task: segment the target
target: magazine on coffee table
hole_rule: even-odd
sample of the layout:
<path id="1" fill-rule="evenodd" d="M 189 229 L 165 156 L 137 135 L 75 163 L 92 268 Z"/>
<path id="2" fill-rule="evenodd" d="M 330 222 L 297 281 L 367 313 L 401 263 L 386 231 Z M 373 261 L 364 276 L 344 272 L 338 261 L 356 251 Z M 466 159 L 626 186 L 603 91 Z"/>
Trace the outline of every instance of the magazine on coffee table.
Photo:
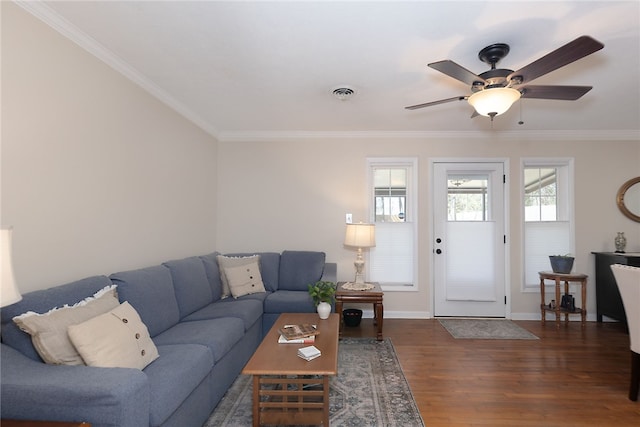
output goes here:
<path id="1" fill-rule="evenodd" d="M 293 339 L 288 339 L 284 336 L 279 334 L 278 343 L 283 344 L 313 344 L 315 341 L 316 336 L 314 335 L 301 338 Z M 290 327 L 295 325 L 286 325 L 283 327 Z M 318 326 L 314 324 L 313 327 L 315 328 Z"/>
<path id="2" fill-rule="evenodd" d="M 302 338 L 311 337 L 319 334 L 319 332 L 313 324 L 306 324 L 286 325 L 279 329 L 279 334 L 288 340 L 300 339 Z"/>

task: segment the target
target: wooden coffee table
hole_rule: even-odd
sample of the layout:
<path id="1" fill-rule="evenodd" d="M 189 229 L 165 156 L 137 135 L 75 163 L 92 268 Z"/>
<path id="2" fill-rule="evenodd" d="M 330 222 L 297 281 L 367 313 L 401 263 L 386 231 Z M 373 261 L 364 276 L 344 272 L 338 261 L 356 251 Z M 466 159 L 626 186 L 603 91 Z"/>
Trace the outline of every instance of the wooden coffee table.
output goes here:
<path id="1" fill-rule="evenodd" d="M 241 373 L 253 376 L 253 426 L 264 424 L 287 425 L 296 425 L 321 424 L 329 427 L 329 377 L 337 374 L 339 316 L 332 313 L 328 319 L 322 321 L 316 313 L 285 313 L 279 317 Z M 297 350 L 310 344 L 278 344 L 279 330 L 283 325 L 309 323 L 316 325 L 320 333 L 316 337 L 314 345 L 321 351 L 322 355 L 314 360 L 307 361 L 297 356 Z"/>

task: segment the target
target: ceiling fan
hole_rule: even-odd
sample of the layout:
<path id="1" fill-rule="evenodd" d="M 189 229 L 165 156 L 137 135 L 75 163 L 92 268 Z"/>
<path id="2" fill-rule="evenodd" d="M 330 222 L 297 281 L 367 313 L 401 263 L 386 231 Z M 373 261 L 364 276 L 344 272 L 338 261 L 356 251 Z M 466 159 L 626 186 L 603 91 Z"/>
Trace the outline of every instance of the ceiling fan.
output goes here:
<path id="1" fill-rule="evenodd" d="M 466 100 L 475 108 L 472 118 L 481 115 L 493 118 L 507 111 L 515 101 L 521 98 L 529 98 L 563 100 L 577 100 L 590 90 L 591 86 L 528 85 L 537 78 L 589 55 L 603 48 L 603 44 L 589 36 L 581 36 L 574 40 L 516 71 L 506 69 L 496 68 L 496 64 L 509 53 L 510 48 L 508 44 L 500 43 L 493 44 L 480 50 L 478 56 L 481 61 L 490 65 L 491 69 L 478 75 L 450 60 L 444 60 L 428 64 L 428 66 L 470 86 L 472 94 L 460 96 L 409 106 L 404 108 L 412 110 L 437 105 L 449 102 Z"/>

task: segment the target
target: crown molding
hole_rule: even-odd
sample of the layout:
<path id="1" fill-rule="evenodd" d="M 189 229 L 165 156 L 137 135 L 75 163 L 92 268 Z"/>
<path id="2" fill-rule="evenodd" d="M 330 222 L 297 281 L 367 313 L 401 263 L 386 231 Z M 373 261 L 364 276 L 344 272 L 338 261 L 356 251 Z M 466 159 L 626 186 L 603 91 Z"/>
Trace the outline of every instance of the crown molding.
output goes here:
<path id="1" fill-rule="evenodd" d="M 148 78 L 111 51 L 58 14 L 41 0 L 14 0 L 14 3 L 84 49 L 133 82 L 194 124 L 212 136 L 217 137 L 217 130 L 204 120 Z"/>
<path id="2" fill-rule="evenodd" d="M 488 140 L 537 141 L 619 141 L 640 142 L 640 130 L 567 130 L 565 131 L 347 131 L 343 132 L 321 131 L 289 131 L 221 132 L 217 134 L 217 139 L 222 142 L 270 142 L 294 140 L 341 139 L 393 139 L 452 140 Z"/>
<path id="3" fill-rule="evenodd" d="M 155 83 L 97 41 L 62 17 L 41 0 L 13 0 L 17 5 L 84 49 L 130 80 L 219 141 L 230 142 L 269 142 L 289 140 L 348 139 L 374 139 L 469 140 L 556 141 L 623 141 L 636 142 L 640 141 L 640 131 L 635 129 L 623 130 L 575 130 L 553 131 L 499 131 L 495 130 L 463 131 L 236 131 L 218 131 L 212 125 L 161 88 Z"/>

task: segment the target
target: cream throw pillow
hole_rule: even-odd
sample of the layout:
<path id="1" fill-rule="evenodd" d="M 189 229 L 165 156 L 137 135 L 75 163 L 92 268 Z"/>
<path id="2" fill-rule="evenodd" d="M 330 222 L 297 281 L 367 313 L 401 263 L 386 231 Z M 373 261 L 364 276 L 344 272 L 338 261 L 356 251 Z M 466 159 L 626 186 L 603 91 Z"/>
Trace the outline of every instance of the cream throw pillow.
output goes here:
<path id="1" fill-rule="evenodd" d="M 157 349 L 150 337 L 148 330 L 135 310 L 127 301 L 109 312 L 95 317 L 80 324 L 69 326 L 68 335 L 87 365 L 99 367 L 117 367 L 142 369 L 159 357 Z"/>
<path id="2" fill-rule="evenodd" d="M 222 293 L 221 298 L 225 298 L 231 295 L 231 292 L 226 274 L 226 269 L 228 268 L 242 266 L 254 263 L 255 261 L 259 266 L 260 259 L 260 255 L 255 255 L 244 257 L 231 257 L 219 255 L 217 257 L 222 284 Z"/>
<path id="3" fill-rule="evenodd" d="M 261 276 L 259 266 L 257 262 L 252 262 L 252 263 L 240 266 L 224 268 L 226 276 L 232 296 L 235 298 L 245 295 L 262 292 L 266 292 Z"/>
<path id="4" fill-rule="evenodd" d="M 96 316 L 110 311 L 119 305 L 116 290 L 116 285 L 111 285 L 101 290 L 92 296 L 72 306 L 66 306 L 59 308 L 55 308 L 44 314 L 40 314 L 30 311 L 12 319 L 20 329 L 31 335 L 33 345 L 40 356 L 46 363 L 53 364 L 76 365 L 84 365 L 84 362 L 69 339 L 67 332 L 68 326 L 84 322 Z"/>

